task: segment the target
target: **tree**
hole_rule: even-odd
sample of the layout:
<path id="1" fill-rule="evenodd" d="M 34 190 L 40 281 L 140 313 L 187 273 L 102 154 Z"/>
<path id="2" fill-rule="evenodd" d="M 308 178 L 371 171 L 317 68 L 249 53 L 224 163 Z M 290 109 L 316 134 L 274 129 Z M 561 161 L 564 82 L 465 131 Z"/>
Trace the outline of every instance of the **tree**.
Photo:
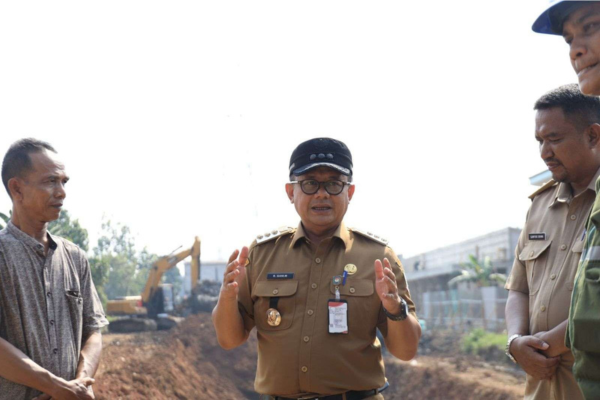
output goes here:
<path id="1" fill-rule="evenodd" d="M 179 296 L 181 292 L 183 283 L 183 278 L 178 268 L 175 266 L 166 272 L 163 277 L 162 281 L 165 283 L 172 284 L 173 286 L 173 292 L 175 297 Z"/>
<path id="2" fill-rule="evenodd" d="M 8 223 L 10 219 L 6 214 L 0 212 L 0 229 L 4 229 Z"/>
<path id="3" fill-rule="evenodd" d="M 81 226 L 78 219 L 72 220 L 67 210 L 62 210 L 58 219 L 49 223 L 48 226 L 48 230 L 51 234 L 59 236 L 73 242 L 86 252 L 88 251 L 88 233 L 86 229 Z"/>
<path id="4" fill-rule="evenodd" d="M 148 251 L 146 247 L 138 254 L 138 270 L 135 279 L 137 287 L 141 287 L 139 293 L 142 292 L 147 282 L 150 270 L 154 264 L 159 258 L 159 256 Z M 173 267 L 165 272 L 161 280 L 162 283 L 172 284 L 175 297 L 180 293 L 183 282 L 183 279 L 177 267 Z"/>
<path id="5" fill-rule="evenodd" d="M 104 289 L 107 298 L 111 299 L 119 297 L 139 294 L 140 291 L 135 279 L 138 268 L 138 262 L 135 250 L 135 242 L 128 226 L 119 224 L 114 224 L 109 220 L 102 223 L 102 233 L 98 241 L 97 246 L 93 249 L 94 255 L 91 260 L 92 264 L 98 269 L 99 278 L 105 282 Z"/>
<path id="6" fill-rule="evenodd" d="M 462 268 L 460 275 L 456 276 L 447 282 L 450 287 L 462 282 L 475 282 L 480 287 L 495 286 L 499 284 L 504 284 L 506 281 L 506 276 L 503 274 L 496 273 L 495 269 L 492 264 L 490 257 L 486 257 L 482 263 L 473 255 L 469 255 L 469 262 L 460 264 Z"/>
<path id="7" fill-rule="evenodd" d="M 159 257 L 145 248 L 138 254 L 135 249 L 135 239 L 128 226 L 120 224 L 114 224 L 109 220 L 102 223 L 102 235 L 98 240 L 98 244 L 94 249 L 94 255 L 90 261 L 94 266 L 97 276 L 94 276 L 94 281 L 102 282 L 106 296 L 105 298 L 112 299 L 125 296 L 140 295 L 143 291 L 147 282 L 150 270 Z M 179 293 L 182 285 L 182 279 L 177 268 L 173 268 L 164 274 L 162 281 L 173 284 L 175 294 Z"/>

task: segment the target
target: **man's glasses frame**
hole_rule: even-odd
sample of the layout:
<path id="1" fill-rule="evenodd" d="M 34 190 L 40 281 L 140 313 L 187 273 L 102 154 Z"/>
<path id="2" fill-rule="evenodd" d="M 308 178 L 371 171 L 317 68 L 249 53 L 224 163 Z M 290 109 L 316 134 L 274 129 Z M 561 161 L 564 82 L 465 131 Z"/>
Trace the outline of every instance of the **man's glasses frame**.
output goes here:
<path id="1" fill-rule="evenodd" d="M 338 180 L 330 180 L 323 182 L 318 181 L 314 179 L 307 179 L 299 181 L 291 181 L 290 184 L 299 184 L 304 194 L 310 195 L 314 194 L 318 192 L 321 186 L 323 186 L 326 192 L 331 195 L 339 195 L 343 190 L 345 186 L 350 186 L 353 184 L 349 182 L 345 182 Z"/>

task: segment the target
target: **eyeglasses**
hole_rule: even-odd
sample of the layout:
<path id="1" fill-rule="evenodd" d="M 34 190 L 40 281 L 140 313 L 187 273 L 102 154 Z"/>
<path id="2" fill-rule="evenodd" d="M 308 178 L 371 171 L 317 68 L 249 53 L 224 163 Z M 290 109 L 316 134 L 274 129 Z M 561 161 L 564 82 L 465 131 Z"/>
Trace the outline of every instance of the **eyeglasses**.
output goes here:
<path id="1" fill-rule="evenodd" d="M 346 185 L 350 186 L 352 183 L 336 180 L 332 180 L 324 182 L 320 182 L 316 180 L 310 179 L 299 181 L 291 181 L 290 184 L 300 184 L 302 191 L 306 194 L 311 195 L 317 193 L 322 184 L 327 193 L 331 195 L 339 195 L 343 190 Z"/>

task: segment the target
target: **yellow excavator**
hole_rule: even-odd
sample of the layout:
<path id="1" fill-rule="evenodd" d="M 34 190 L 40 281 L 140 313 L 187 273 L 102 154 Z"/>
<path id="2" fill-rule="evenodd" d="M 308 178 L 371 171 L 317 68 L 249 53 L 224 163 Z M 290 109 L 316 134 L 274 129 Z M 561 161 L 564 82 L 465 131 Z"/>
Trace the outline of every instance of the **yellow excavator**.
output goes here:
<path id="1" fill-rule="evenodd" d="M 109 331 L 117 333 L 147 331 L 162 329 L 169 329 L 176 325 L 180 319 L 176 316 L 192 312 L 203 311 L 210 308 L 214 296 L 199 295 L 200 261 L 200 240 L 197 236 L 191 248 L 159 258 L 152 266 L 142 296 L 128 296 L 107 302 L 107 315 L 118 317 L 109 324 Z M 179 307 L 175 307 L 172 285 L 168 284 L 161 284 L 161 279 L 165 272 L 189 256 L 191 256 L 191 279 L 192 295 Z M 199 299 L 204 301 L 199 306 Z"/>

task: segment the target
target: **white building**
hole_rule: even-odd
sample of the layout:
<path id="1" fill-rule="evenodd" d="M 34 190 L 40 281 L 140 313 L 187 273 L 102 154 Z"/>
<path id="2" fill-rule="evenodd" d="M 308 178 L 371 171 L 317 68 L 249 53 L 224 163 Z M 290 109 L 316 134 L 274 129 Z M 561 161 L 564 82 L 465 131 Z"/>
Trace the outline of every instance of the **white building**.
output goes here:
<path id="1" fill-rule="evenodd" d="M 222 282 L 224 272 L 226 268 L 226 261 L 220 261 L 206 262 L 200 261 L 200 281 L 207 280 Z M 185 263 L 185 274 L 183 288 L 185 295 L 189 295 L 191 292 L 191 264 L 188 260 Z"/>

